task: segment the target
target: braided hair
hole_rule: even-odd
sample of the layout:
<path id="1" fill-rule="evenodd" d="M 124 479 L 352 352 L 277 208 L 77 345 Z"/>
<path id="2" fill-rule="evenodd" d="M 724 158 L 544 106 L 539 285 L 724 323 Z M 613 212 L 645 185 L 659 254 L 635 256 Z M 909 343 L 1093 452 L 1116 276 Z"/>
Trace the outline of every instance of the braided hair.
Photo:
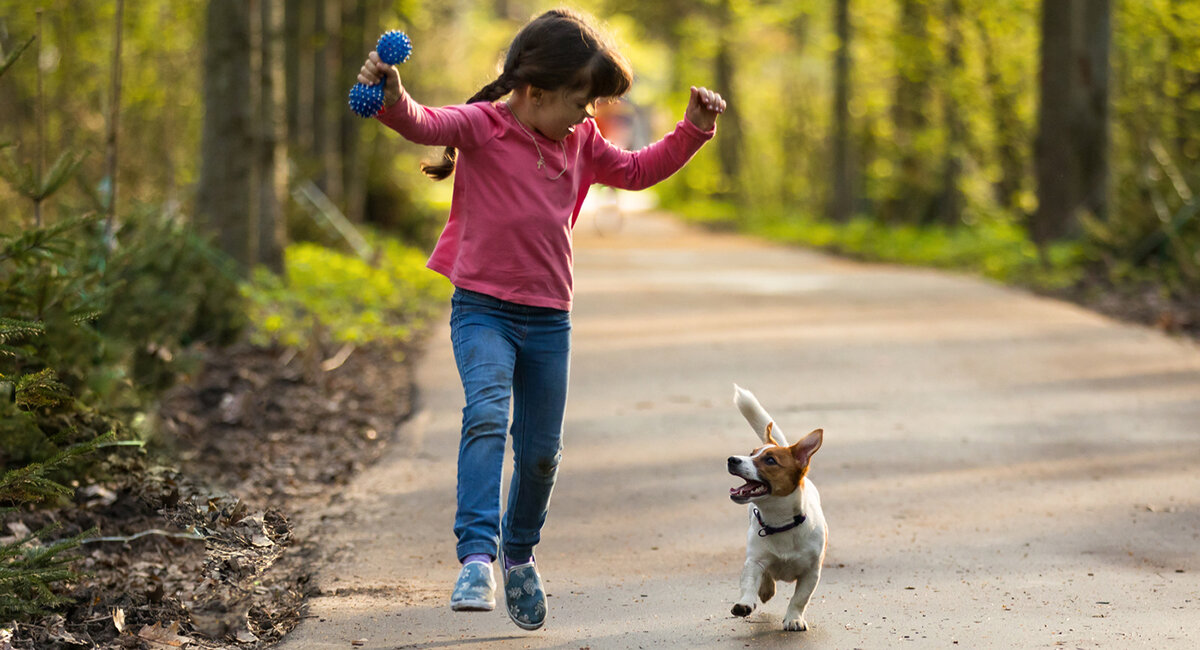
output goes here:
<path id="1" fill-rule="evenodd" d="M 586 89 L 591 98 L 618 97 L 628 92 L 632 82 L 632 73 L 629 64 L 602 33 L 591 25 L 583 15 L 566 9 L 555 9 L 538 16 L 520 30 L 510 45 L 500 75 L 469 98 L 466 103 L 495 101 L 526 84 L 548 91 L 564 89 L 574 91 Z M 457 153 L 455 147 L 446 147 L 440 164 L 422 163 L 421 170 L 432 179 L 439 180 L 447 178 L 454 170 Z"/>

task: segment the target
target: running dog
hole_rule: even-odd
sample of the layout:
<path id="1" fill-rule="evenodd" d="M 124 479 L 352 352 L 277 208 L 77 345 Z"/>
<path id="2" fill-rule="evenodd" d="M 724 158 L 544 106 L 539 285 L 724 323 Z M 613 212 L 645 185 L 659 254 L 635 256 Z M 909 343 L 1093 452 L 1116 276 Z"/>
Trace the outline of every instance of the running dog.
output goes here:
<path id="1" fill-rule="evenodd" d="M 812 455 L 821 447 L 824 430 L 816 429 L 790 447 L 781 431 L 753 394 L 735 384 L 734 403 L 764 443 L 747 456 L 728 457 L 728 472 L 746 481 L 744 485 L 730 489 L 730 499 L 736 503 L 750 505 L 746 558 L 740 581 L 740 597 L 731 610 L 734 616 L 745 617 L 754 611 L 758 599 L 765 603 L 775 594 L 777 580 L 797 583 L 783 620 L 783 630 L 803 631 L 808 629 L 805 612 L 819 580 L 826 549 L 828 531 L 816 487 L 806 477 Z"/>

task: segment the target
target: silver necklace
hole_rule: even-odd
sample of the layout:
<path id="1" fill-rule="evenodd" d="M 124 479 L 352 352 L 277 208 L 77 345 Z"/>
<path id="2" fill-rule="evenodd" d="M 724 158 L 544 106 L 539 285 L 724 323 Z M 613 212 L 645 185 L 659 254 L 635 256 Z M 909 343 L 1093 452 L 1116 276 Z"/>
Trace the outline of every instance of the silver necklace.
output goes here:
<path id="1" fill-rule="evenodd" d="M 534 136 L 523 124 L 515 114 L 511 106 L 508 102 L 504 102 L 510 113 L 514 118 L 521 130 L 529 136 L 534 145 L 538 155 L 537 167 L 540 171 L 546 164 L 543 154 Z M 563 156 L 564 166 L 563 170 L 549 180 L 556 180 L 563 176 L 568 168 L 568 163 L 567 156 L 563 142 L 559 141 Z"/>

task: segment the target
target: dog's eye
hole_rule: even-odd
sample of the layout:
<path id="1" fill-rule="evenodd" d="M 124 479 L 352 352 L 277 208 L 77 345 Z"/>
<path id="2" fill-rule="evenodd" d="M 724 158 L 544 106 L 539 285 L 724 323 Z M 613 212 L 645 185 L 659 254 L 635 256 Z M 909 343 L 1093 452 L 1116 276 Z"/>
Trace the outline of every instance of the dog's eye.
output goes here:
<path id="1" fill-rule="evenodd" d="M 776 465 L 778 464 L 775 458 L 771 456 L 767 456 L 764 461 L 765 464 L 770 465 Z"/>

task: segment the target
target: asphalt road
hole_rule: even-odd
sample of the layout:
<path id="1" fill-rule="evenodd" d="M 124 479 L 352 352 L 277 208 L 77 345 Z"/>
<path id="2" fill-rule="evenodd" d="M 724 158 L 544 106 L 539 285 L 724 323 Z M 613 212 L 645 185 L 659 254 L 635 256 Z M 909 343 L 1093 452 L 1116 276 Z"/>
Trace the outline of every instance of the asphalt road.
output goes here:
<path id="1" fill-rule="evenodd" d="M 563 463 L 538 557 L 551 603 L 547 625 L 536 633 L 519 630 L 502 611 L 453 614 L 446 603 L 457 571 L 452 531 L 455 456 L 462 399 L 446 330 L 436 332 L 418 370 L 421 409 L 383 460 L 356 480 L 325 514 L 318 582 L 324 593 L 282 648 L 1162 648 L 1200 648 L 1200 349 L 1194 344 L 980 280 L 930 271 L 862 264 L 737 237 L 692 231 L 661 217 L 630 217 L 620 234 L 599 237 L 585 220 L 577 228 L 574 351 Z M 725 458 L 750 451 L 757 440 L 731 403 L 733 382 L 753 390 L 787 433 L 826 429 L 809 477 L 820 487 L 831 536 L 824 573 L 808 611 L 809 632 L 780 630 L 789 587 L 745 620 L 730 616 L 744 550 L 746 510 L 729 501 Z"/>

